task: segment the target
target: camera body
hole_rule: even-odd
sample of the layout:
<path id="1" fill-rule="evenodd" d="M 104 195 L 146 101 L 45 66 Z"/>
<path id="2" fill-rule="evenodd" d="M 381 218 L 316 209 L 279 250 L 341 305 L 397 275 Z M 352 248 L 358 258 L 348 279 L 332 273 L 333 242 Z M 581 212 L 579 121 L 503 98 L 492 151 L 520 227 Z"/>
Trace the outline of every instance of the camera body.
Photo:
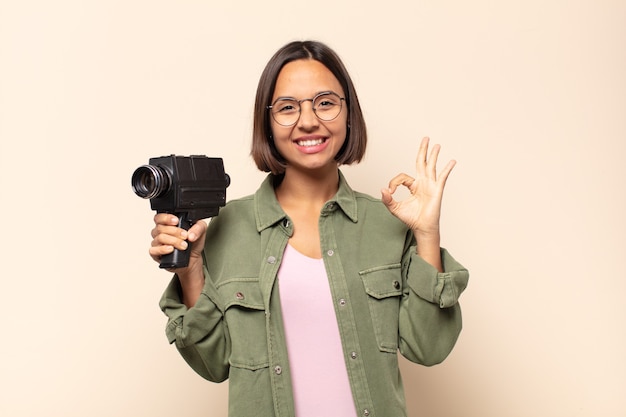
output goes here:
<path id="1" fill-rule="evenodd" d="M 150 199 L 151 208 L 159 213 L 170 213 L 176 215 L 180 220 L 179 226 L 187 230 L 197 221 L 201 219 L 218 216 L 220 207 L 224 207 L 226 200 L 226 189 L 230 183 L 230 178 L 225 172 L 222 158 L 210 158 L 204 155 L 179 156 L 175 155 L 149 158 L 149 164 L 141 166 L 135 170 L 131 179 L 131 183 L 134 193 L 145 199 Z M 185 251 L 175 250 L 173 254 L 162 257 L 160 268 L 177 268 L 187 266 L 189 261 L 189 248 Z"/>

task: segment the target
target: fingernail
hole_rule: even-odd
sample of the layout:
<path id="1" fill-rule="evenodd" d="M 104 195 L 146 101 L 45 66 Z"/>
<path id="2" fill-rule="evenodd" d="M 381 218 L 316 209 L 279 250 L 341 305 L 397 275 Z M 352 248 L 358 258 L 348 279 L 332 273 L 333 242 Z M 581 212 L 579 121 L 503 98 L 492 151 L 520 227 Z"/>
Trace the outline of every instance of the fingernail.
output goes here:
<path id="1" fill-rule="evenodd" d="M 192 241 L 196 239 L 196 237 L 195 233 L 191 232 L 189 233 L 188 234 L 187 239 L 192 240 Z"/>
<path id="2" fill-rule="evenodd" d="M 186 241 L 182 241 L 181 246 L 183 250 L 186 250 L 188 246 L 188 243 Z"/>

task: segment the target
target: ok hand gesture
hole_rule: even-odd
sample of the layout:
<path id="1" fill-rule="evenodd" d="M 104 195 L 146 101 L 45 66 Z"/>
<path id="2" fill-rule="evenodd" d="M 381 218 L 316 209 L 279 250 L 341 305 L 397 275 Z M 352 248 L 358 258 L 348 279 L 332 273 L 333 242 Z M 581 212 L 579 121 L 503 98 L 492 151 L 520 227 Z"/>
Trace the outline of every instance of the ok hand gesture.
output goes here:
<path id="1" fill-rule="evenodd" d="M 399 174 L 391 180 L 387 189 L 381 189 L 382 200 L 392 214 L 405 223 L 414 233 L 418 242 L 418 254 L 420 250 L 420 241 L 424 242 L 423 249 L 427 249 L 427 245 L 431 247 L 433 253 L 439 251 L 439 224 L 443 192 L 448 176 L 457 162 L 453 160 L 449 161 L 441 172 L 437 173 L 437 161 L 440 150 L 440 145 L 434 145 L 428 154 L 429 138 L 423 138 L 417 155 L 416 168 L 417 173 L 416 179 L 404 173 Z M 396 201 L 392 196 L 401 184 L 410 191 L 410 196 L 402 201 Z"/>

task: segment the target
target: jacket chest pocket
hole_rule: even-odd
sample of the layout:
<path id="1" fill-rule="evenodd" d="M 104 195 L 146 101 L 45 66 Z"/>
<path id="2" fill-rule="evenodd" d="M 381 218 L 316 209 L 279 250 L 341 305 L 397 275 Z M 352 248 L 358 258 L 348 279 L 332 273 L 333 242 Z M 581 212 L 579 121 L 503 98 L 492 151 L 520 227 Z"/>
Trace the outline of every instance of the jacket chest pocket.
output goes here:
<path id="1" fill-rule="evenodd" d="M 372 268 L 359 272 L 366 292 L 368 296 L 368 304 L 377 342 L 380 350 L 385 352 L 396 353 L 398 348 L 398 342 L 399 332 L 398 327 L 400 302 L 402 294 L 402 287 L 401 266 L 399 263 Z"/>
<path id="2" fill-rule="evenodd" d="M 221 298 L 224 302 L 225 309 L 224 316 L 231 342 L 231 355 L 229 360 L 230 366 L 251 370 L 257 370 L 269 366 L 266 331 L 265 309 L 261 290 L 257 279 L 242 278 L 230 280 L 220 284 L 217 288 Z"/>

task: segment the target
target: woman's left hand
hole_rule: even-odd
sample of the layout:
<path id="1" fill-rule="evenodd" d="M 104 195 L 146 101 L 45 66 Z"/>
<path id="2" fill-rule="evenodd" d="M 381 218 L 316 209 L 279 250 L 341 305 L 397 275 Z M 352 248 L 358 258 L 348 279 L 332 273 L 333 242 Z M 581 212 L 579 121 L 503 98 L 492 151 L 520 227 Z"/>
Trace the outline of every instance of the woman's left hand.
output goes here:
<path id="1" fill-rule="evenodd" d="M 428 155 L 429 138 L 425 137 L 422 141 L 419 148 L 416 164 L 417 175 L 416 179 L 404 173 L 399 174 L 390 181 L 389 188 L 381 190 L 383 202 L 392 214 L 401 220 L 411 228 L 417 238 L 439 239 L 439 224 L 443 191 L 448 177 L 457 161 L 451 160 L 438 175 L 436 167 L 440 149 L 440 145 L 434 145 Z M 392 196 L 401 184 L 409 190 L 411 195 L 405 201 L 396 201 Z"/>

